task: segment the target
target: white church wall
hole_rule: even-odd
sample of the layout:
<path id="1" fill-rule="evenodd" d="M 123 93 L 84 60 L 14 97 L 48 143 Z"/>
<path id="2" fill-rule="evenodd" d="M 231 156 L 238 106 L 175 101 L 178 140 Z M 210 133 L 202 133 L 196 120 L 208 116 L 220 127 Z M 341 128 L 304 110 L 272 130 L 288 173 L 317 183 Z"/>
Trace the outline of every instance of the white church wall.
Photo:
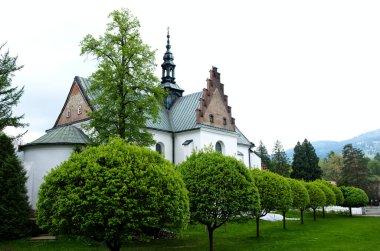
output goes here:
<path id="1" fill-rule="evenodd" d="M 261 158 L 254 153 L 251 153 L 251 166 L 252 168 L 256 168 L 261 169 Z"/>
<path id="2" fill-rule="evenodd" d="M 175 149 L 175 164 L 179 164 L 187 159 L 185 158 L 191 154 L 193 150 L 198 150 L 201 148 L 200 145 L 200 130 L 198 129 L 199 130 L 194 130 L 175 134 L 175 143 L 174 141 Z M 188 144 L 185 145 L 183 144 L 187 141 L 192 141 Z"/>
<path id="3" fill-rule="evenodd" d="M 153 136 L 153 137 L 156 142 L 161 144 L 163 147 L 163 154 L 166 159 L 172 162 L 173 161 L 172 156 L 173 147 L 172 146 L 172 133 L 154 130 L 147 130 L 154 135 Z M 151 150 L 156 151 L 156 145 L 154 145 L 150 147 Z"/>
<path id="4" fill-rule="evenodd" d="M 211 144 L 214 148 L 215 150 L 215 146 L 218 141 L 223 143 L 222 144 L 222 153 L 226 155 L 233 156 L 237 157 L 237 137 L 235 133 L 209 129 L 207 128 L 201 128 L 200 135 L 200 143 L 198 147 L 199 148 L 203 148 L 204 146 L 208 146 Z"/>
<path id="5" fill-rule="evenodd" d="M 243 145 L 238 145 L 237 148 L 238 153 L 237 154 L 236 158 L 240 160 L 248 167 L 250 167 L 249 158 L 249 146 Z"/>
<path id="6" fill-rule="evenodd" d="M 36 209 L 36 205 L 38 192 L 39 188 L 43 181 L 43 178 L 50 170 L 69 158 L 74 147 L 67 145 L 60 146 L 50 145 L 44 146 L 31 146 L 27 147 L 24 151 L 24 158 L 23 163 L 26 170 L 28 179 L 27 182 L 27 187 L 29 200 L 33 209 Z"/>

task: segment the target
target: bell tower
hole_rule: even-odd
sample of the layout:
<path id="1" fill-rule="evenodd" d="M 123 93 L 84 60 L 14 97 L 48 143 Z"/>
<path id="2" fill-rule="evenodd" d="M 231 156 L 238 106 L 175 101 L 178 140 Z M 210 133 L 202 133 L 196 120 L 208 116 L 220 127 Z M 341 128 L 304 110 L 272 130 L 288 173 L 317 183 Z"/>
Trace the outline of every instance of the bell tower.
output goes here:
<path id="1" fill-rule="evenodd" d="M 182 89 L 176 84 L 175 79 L 175 69 L 176 65 L 174 63 L 174 59 L 173 55 L 171 51 L 169 28 L 168 27 L 167 40 L 166 51 L 163 58 L 164 61 L 161 66 L 162 68 L 162 77 L 161 84 L 162 88 L 163 88 L 168 91 L 168 95 L 165 99 L 165 105 L 166 109 L 170 109 L 178 97 L 182 97 L 183 92 L 184 90 Z"/>

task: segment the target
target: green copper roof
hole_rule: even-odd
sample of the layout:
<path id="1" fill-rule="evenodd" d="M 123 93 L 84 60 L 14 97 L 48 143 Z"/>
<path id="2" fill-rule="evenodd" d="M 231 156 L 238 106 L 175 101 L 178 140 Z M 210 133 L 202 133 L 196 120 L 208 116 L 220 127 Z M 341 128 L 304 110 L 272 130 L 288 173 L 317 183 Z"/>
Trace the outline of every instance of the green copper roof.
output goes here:
<path id="1" fill-rule="evenodd" d="M 202 96 L 203 92 L 198 92 L 178 98 L 172 107 L 171 107 L 169 115 L 172 122 L 172 127 L 174 132 L 183 131 L 201 127 L 196 123 L 196 111 L 199 107 L 200 103 L 200 99 Z"/>
<path id="2" fill-rule="evenodd" d="M 42 145 L 47 144 L 45 145 L 56 144 L 88 144 L 90 141 L 88 137 L 78 128 L 74 126 L 65 126 L 61 127 L 58 127 L 47 131 L 47 133 L 41 137 L 34 141 L 23 146 L 22 147 L 22 148 L 27 146 L 36 145 Z"/>

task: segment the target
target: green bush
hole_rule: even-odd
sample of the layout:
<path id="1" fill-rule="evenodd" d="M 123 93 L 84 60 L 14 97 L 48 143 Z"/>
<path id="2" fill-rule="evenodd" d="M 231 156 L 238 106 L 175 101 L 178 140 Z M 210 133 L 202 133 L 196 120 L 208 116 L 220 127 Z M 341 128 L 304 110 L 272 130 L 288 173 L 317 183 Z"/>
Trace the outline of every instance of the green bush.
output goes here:
<path id="1" fill-rule="evenodd" d="M 128 145 L 121 139 L 112 139 L 108 144 L 87 148 L 81 153 L 73 153 L 69 159 L 48 174 L 40 188 L 37 206 L 37 223 L 42 227 L 54 233 L 64 233 L 88 236 L 98 240 L 104 240 L 111 251 L 120 249 L 122 239 L 142 234 L 145 229 L 166 227 L 171 228 L 182 227 L 188 222 L 189 210 L 187 191 L 179 173 L 175 170 L 172 164 L 157 153 L 143 147 Z"/>

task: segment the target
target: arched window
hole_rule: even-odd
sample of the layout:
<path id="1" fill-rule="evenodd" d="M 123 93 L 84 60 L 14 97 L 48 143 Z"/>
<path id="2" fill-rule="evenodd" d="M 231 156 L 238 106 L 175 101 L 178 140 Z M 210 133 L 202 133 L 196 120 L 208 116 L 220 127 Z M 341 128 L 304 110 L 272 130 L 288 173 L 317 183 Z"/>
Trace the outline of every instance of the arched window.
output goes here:
<path id="1" fill-rule="evenodd" d="M 215 144 L 215 150 L 219 152 L 223 153 L 222 143 L 219 141 Z"/>
<path id="2" fill-rule="evenodd" d="M 162 155 L 164 155 L 164 145 L 161 143 L 157 143 L 155 147 L 156 148 L 156 152 L 157 152 Z"/>

